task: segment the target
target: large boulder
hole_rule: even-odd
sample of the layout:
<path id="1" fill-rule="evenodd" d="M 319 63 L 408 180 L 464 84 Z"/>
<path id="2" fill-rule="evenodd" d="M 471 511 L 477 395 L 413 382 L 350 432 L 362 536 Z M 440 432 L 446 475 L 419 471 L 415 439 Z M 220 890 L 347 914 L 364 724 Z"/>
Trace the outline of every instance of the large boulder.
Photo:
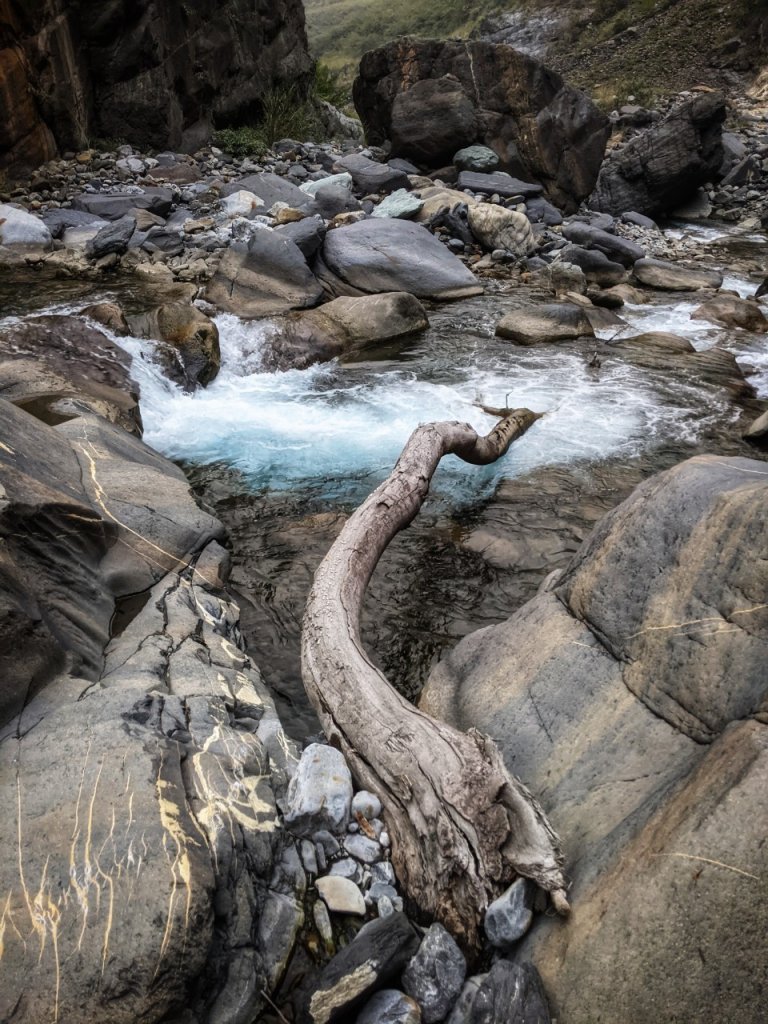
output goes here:
<path id="1" fill-rule="evenodd" d="M 526 256 L 534 251 L 537 244 L 529 221 L 525 214 L 496 205 L 476 203 L 468 206 L 468 223 L 473 235 L 484 248 L 490 251 L 497 249 L 507 250 L 517 256 Z"/>
<path id="2" fill-rule="evenodd" d="M 539 919 L 521 950 L 540 969 L 557 1018 L 577 1024 L 615 1018 L 645 1024 L 668 1018 L 762 1021 L 763 996 L 753 983 L 768 919 L 754 888 L 768 870 L 761 803 L 768 772 L 765 647 L 768 636 L 768 566 L 759 555 L 768 541 L 768 465 L 747 459 L 698 456 L 646 482 L 598 525 L 565 572 L 507 622 L 472 634 L 432 673 L 421 706 L 464 729 L 474 726 L 496 738 L 509 768 L 533 789 L 565 842 L 575 914 L 567 925 Z"/>
<path id="3" fill-rule="evenodd" d="M 651 258 L 644 258 L 636 261 L 633 267 L 633 276 L 642 284 L 656 289 L 672 291 L 691 291 L 703 289 L 719 289 L 723 282 L 723 274 L 717 270 L 699 267 L 687 267 L 682 264 Z"/>
<path id="4" fill-rule="evenodd" d="M 671 212 L 691 198 L 702 184 L 716 180 L 723 160 L 722 127 L 726 114 L 725 98 L 719 93 L 707 93 L 694 96 L 673 109 L 665 119 L 610 153 L 601 170 L 590 205 L 593 209 L 617 215 L 630 210 L 653 217 Z"/>
<path id="5" fill-rule="evenodd" d="M 51 249 L 52 237 L 49 230 L 41 219 L 23 209 L 7 204 L 0 204 L 0 248 L 5 247 L 16 249 L 27 250 L 39 248 Z"/>
<path id="6" fill-rule="evenodd" d="M 571 211 L 593 191 L 609 134 L 608 120 L 585 94 L 566 85 L 561 77 L 537 61 L 506 46 L 479 41 L 399 39 L 363 56 L 352 94 L 370 143 L 392 142 L 394 154 L 411 158 L 422 164 L 439 168 L 452 159 L 457 149 L 480 141 L 498 154 L 501 168 L 528 181 L 539 181 L 556 204 Z"/>
<path id="7" fill-rule="evenodd" d="M 322 288 L 310 269 L 302 252 L 289 237 L 265 229 L 255 231 L 247 240 L 234 242 L 228 248 L 206 290 L 207 299 L 223 311 L 234 313 L 245 318 L 254 318 L 315 306 L 322 297 Z"/>
<path id="8" fill-rule="evenodd" d="M 518 344 L 528 346 L 544 343 L 573 340 L 582 337 L 594 337 L 594 330 L 583 306 L 570 302 L 526 306 L 518 308 L 504 316 L 496 325 L 497 336 L 510 340 Z"/>
<path id="9" fill-rule="evenodd" d="M 450 299 L 480 294 L 483 288 L 475 277 L 458 258 L 421 225 L 403 220 L 382 218 L 366 220 L 328 232 L 316 272 L 328 289 L 336 295 L 356 295 L 395 291 L 407 291 L 419 298 Z"/>
<path id="10" fill-rule="evenodd" d="M 756 333 L 768 333 L 768 321 L 756 299 L 743 299 L 736 295 L 724 294 L 718 294 L 701 305 L 691 315 L 691 319 L 701 319 L 716 323 L 727 327 L 744 329 Z"/>
<path id="11" fill-rule="evenodd" d="M 278 326 L 278 331 L 271 339 L 268 352 L 264 357 L 264 365 L 270 369 L 304 368 L 314 363 L 360 352 L 370 347 L 397 340 L 419 332 L 427 328 L 429 324 L 424 308 L 414 296 L 403 292 L 393 292 L 357 297 L 340 297 L 314 310 L 290 314 Z"/>
<path id="12" fill-rule="evenodd" d="M 208 316 L 189 303 L 178 302 L 165 304 L 149 312 L 128 318 L 130 330 L 135 336 L 159 340 L 165 343 L 160 352 L 161 361 L 165 364 L 169 376 L 183 385 L 193 389 L 198 385 L 205 386 L 214 380 L 220 370 L 221 358 L 218 328 Z"/>

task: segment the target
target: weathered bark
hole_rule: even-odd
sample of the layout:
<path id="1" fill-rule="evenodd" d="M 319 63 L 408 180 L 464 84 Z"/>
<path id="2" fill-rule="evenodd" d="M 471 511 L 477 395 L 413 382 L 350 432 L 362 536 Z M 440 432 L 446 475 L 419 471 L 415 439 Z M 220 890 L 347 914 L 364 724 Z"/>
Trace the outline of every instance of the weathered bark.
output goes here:
<path id="1" fill-rule="evenodd" d="M 505 417 L 486 437 L 479 437 L 468 424 L 450 422 L 427 424 L 414 431 L 393 471 L 350 518 L 318 570 L 306 607 L 302 645 L 304 683 L 328 739 L 343 751 L 359 784 L 379 794 L 385 804 L 394 865 L 408 896 L 426 914 L 441 921 L 470 951 L 479 947 L 479 924 L 487 904 L 519 874 L 529 877 L 550 893 L 559 912 L 568 912 L 558 840 L 537 803 L 520 782 L 509 775 L 493 740 L 477 732 L 463 733 L 425 715 L 398 694 L 362 650 L 358 619 L 365 591 L 378 560 L 393 536 L 412 522 L 425 499 L 433 473 L 443 455 L 452 454 L 478 466 L 496 461 L 539 417 L 527 410 L 518 410 Z"/>

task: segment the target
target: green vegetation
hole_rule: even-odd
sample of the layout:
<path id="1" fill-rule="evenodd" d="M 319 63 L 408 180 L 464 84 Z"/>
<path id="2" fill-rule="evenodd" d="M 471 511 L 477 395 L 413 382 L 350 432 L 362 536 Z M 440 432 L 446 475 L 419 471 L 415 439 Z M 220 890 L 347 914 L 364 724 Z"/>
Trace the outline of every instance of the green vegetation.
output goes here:
<path id="1" fill-rule="evenodd" d="M 275 88 L 263 98 L 261 116 L 257 124 L 217 129 L 213 136 L 213 144 L 236 158 L 259 157 L 277 141 L 284 138 L 323 141 L 324 130 L 318 116 L 317 101 L 322 100 L 341 108 L 350 103 L 349 89 L 340 82 L 338 74 L 322 63 L 317 63 L 315 70 L 315 76 L 307 96 L 303 96 L 295 86 Z"/>

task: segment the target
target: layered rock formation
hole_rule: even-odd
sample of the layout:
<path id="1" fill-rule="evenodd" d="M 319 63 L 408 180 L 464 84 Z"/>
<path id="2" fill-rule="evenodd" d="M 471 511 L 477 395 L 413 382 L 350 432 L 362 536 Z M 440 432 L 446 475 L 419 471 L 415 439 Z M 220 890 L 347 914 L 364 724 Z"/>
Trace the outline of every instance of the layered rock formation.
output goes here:
<path id="1" fill-rule="evenodd" d="M 498 740 L 509 768 L 524 777 L 552 816 L 570 857 L 574 916 L 565 927 L 544 923 L 533 930 L 522 952 L 539 967 L 558 1017 L 572 1024 L 619 1019 L 639 1024 L 662 1019 L 739 1019 L 757 1024 L 763 1015 L 763 998 L 751 972 L 766 929 L 765 908 L 757 893 L 768 869 L 761 805 L 768 767 L 765 656 L 768 634 L 765 507 L 768 496 L 768 471 L 764 462 L 702 455 L 648 481 L 599 524 L 560 580 L 548 586 L 508 622 L 471 635 L 434 671 L 422 701 L 425 708 L 464 728 L 476 726 Z"/>
<path id="2" fill-rule="evenodd" d="M 451 160 L 458 149 L 480 141 L 498 153 L 502 168 L 527 180 L 539 180 L 557 204 L 572 210 L 593 190 L 609 134 L 608 121 L 586 95 L 566 85 L 561 77 L 532 58 L 503 45 L 475 42 L 402 39 L 363 55 L 353 97 L 371 143 L 392 142 L 394 152 L 435 168 Z"/>
<path id="3" fill-rule="evenodd" d="M 56 148 L 82 148 L 90 137 L 111 137 L 156 147 L 195 147 L 209 131 L 212 121 L 224 125 L 257 116 L 263 96 L 275 85 L 300 83 L 312 69 L 305 37 L 303 8 L 299 0 L 277 2 L 241 0 L 197 0 L 193 3 L 120 0 L 34 0 L 0 0 L 0 165 L 13 169 L 39 165 L 53 155 Z"/>

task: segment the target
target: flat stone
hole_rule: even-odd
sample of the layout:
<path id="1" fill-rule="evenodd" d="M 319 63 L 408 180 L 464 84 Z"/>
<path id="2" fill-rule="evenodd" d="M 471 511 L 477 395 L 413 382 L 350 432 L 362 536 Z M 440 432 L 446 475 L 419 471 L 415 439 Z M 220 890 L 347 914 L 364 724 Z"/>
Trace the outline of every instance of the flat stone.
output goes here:
<path id="1" fill-rule="evenodd" d="M 466 961 L 456 942 L 441 924 L 435 922 L 428 930 L 421 943 L 417 952 L 403 972 L 402 982 L 404 990 L 419 1003 L 425 1024 L 433 1024 L 444 1019 L 462 990 L 466 975 Z"/>
<path id="2" fill-rule="evenodd" d="M 366 912 L 365 902 L 361 892 L 355 883 L 347 878 L 336 875 L 329 875 L 318 879 L 316 883 L 317 891 L 327 906 L 329 911 L 334 913 L 364 916 Z"/>
<path id="3" fill-rule="evenodd" d="M 662 290 L 681 291 L 690 291 L 706 288 L 719 289 L 723 282 L 723 274 L 718 270 L 685 268 L 678 263 L 649 258 L 639 260 L 634 264 L 633 273 L 636 279 L 644 285 Z"/>
<path id="4" fill-rule="evenodd" d="M 135 209 L 145 209 L 165 219 L 169 214 L 173 205 L 174 193 L 169 189 L 158 187 L 144 189 L 141 193 L 98 194 L 84 193 L 76 197 L 72 203 L 72 209 L 93 214 L 103 219 L 112 221 L 121 219 Z"/>
<path id="5" fill-rule="evenodd" d="M 359 862 L 350 856 L 337 861 L 332 864 L 329 871 L 329 875 L 348 879 L 352 881 L 357 885 L 361 884 L 363 876 L 363 871 Z"/>
<path id="6" fill-rule="evenodd" d="M 484 918 L 484 927 L 487 938 L 496 949 L 507 950 L 527 932 L 533 920 L 533 893 L 531 885 L 527 879 L 519 878 L 498 898 L 489 905 Z"/>
<path id="7" fill-rule="evenodd" d="M 562 231 L 563 237 L 579 245 L 597 249 L 605 254 L 609 259 L 626 267 L 630 267 L 638 260 L 644 258 L 646 254 L 644 249 L 636 243 L 591 225 L 585 224 L 577 221 L 563 225 Z"/>
<path id="8" fill-rule="evenodd" d="M 407 175 L 402 171 L 384 164 L 369 159 L 361 154 L 353 154 L 338 161 L 337 166 L 350 173 L 356 187 L 363 193 L 393 192 L 402 189 L 408 190 L 410 186 Z"/>
<path id="9" fill-rule="evenodd" d="M 291 207 L 306 210 L 310 208 L 314 214 L 313 198 L 296 185 L 271 172 L 260 172 L 245 177 L 223 187 L 221 191 L 222 197 L 226 198 L 237 192 L 244 191 L 257 196 L 263 203 L 266 209 L 270 209 L 278 202 L 282 202 Z"/>
<path id="10" fill-rule="evenodd" d="M 360 834 L 348 836 L 343 843 L 348 854 L 365 864 L 371 864 L 383 859 L 383 851 L 381 846 L 378 842 Z"/>
<path id="11" fill-rule="evenodd" d="M 403 189 L 399 189 L 386 197 L 375 209 L 372 213 L 372 217 L 408 219 L 418 214 L 424 205 L 424 201 L 410 191 Z"/>
<path id="12" fill-rule="evenodd" d="M 371 998 L 357 1017 L 356 1024 L 420 1024 L 422 1017 L 419 1006 L 415 1001 L 398 990 L 392 989 L 385 989 L 378 992 Z"/>
<path id="13" fill-rule="evenodd" d="M 531 345 L 543 343 L 570 340 L 582 337 L 594 337 L 594 330 L 583 308 L 570 303 L 552 303 L 518 309 L 506 315 L 496 324 L 496 334 L 522 345 Z"/>
<path id="14" fill-rule="evenodd" d="M 544 191 L 543 186 L 535 183 L 525 182 L 513 177 L 507 173 L 498 171 L 490 174 L 485 174 L 468 171 L 462 171 L 458 178 L 458 188 L 490 195 L 497 195 L 503 198 L 518 197 L 525 199 L 540 196 Z"/>
<path id="15" fill-rule="evenodd" d="M 352 781 L 350 772 L 342 753 L 330 746 L 316 743 L 310 745 L 304 750 L 288 790 L 285 822 L 288 828 L 297 835 L 309 836 L 321 829 L 337 832 L 343 832 L 349 818 L 352 795 Z"/>

